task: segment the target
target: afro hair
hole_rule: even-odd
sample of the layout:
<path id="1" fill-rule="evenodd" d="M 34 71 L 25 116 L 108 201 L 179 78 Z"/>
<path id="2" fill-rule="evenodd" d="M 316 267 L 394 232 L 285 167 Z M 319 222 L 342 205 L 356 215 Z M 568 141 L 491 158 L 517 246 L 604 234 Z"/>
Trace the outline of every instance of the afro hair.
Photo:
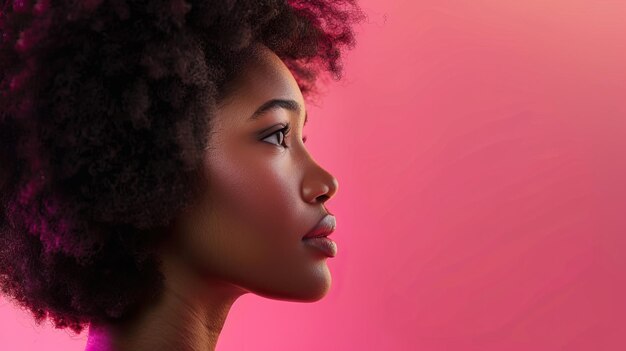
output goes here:
<path id="1" fill-rule="evenodd" d="M 184 0 L 2 0 L 0 14 L 0 288 L 4 295 L 32 313 L 38 324 L 49 318 L 56 328 L 68 328 L 78 334 L 92 321 L 114 321 L 124 318 L 158 291 L 163 281 L 155 251 L 173 218 L 192 202 L 196 176 L 210 132 L 210 120 L 229 82 L 237 72 L 240 59 L 255 43 L 262 43 L 277 54 L 293 73 L 304 96 L 314 96 L 317 79 L 327 74 L 337 81 L 342 76 L 341 53 L 356 44 L 353 25 L 366 17 L 354 0 L 238 0 L 216 1 Z"/>

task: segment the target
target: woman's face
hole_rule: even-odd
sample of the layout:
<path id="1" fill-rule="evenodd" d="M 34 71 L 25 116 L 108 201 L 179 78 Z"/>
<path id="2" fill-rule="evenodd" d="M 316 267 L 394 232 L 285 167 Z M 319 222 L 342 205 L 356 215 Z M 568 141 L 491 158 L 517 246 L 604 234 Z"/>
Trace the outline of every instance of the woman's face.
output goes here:
<path id="1" fill-rule="evenodd" d="M 324 203 L 338 191 L 338 181 L 315 161 L 303 144 L 303 129 L 305 121 L 305 107 L 302 94 L 292 74 L 279 57 L 266 47 L 259 45 L 259 51 L 249 57 L 244 68 L 233 82 L 234 89 L 218 108 L 213 120 L 209 144 L 205 151 L 203 174 L 206 191 L 200 195 L 201 201 L 194 206 L 185 221 L 184 235 L 180 235 L 185 255 L 206 279 L 217 279 L 231 283 L 245 290 L 266 297 L 297 301 L 314 301 L 323 297 L 331 286 L 331 277 L 326 262 L 327 258 L 304 243 L 302 238 L 327 212 Z M 272 99 L 292 100 L 299 112 L 278 105 L 255 116 L 255 111 Z M 285 138 L 280 131 L 288 122 L 292 129 Z"/>

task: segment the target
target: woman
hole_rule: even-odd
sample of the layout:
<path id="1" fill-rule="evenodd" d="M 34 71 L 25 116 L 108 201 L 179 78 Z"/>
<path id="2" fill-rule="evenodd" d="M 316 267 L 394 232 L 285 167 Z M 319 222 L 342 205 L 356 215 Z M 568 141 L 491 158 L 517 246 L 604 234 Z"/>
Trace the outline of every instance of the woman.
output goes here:
<path id="1" fill-rule="evenodd" d="M 2 2 L 0 63 L 0 285 L 5 296 L 31 311 L 38 324 L 51 318 L 56 328 L 69 328 L 78 334 L 89 324 L 88 350 L 213 350 L 232 303 L 248 292 L 271 298 L 295 301 L 317 301 L 327 293 L 331 281 L 325 258 L 334 256 L 336 248 L 331 240 L 307 237 L 331 234 L 335 223 L 325 204 L 338 190 L 338 181 L 311 157 L 304 145 L 303 129 L 307 116 L 304 97 L 314 97 L 317 78 L 326 71 L 338 80 L 341 75 L 341 50 L 355 45 L 352 25 L 365 17 L 353 1 L 252 1 L 132 0 L 36 1 Z"/>

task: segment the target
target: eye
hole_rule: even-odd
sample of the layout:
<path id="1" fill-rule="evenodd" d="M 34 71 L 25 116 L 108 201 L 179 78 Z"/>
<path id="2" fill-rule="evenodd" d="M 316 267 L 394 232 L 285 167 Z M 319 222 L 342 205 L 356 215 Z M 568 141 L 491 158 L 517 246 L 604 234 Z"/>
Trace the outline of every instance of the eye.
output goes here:
<path id="1" fill-rule="evenodd" d="M 263 139 L 261 140 L 264 140 L 276 137 L 274 140 L 278 141 L 278 143 L 274 145 L 280 145 L 286 148 L 288 146 L 284 144 L 285 137 L 286 138 L 289 134 L 290 128 L 290 124 L 285 124 L 287 125 L 283 128 L 269 135 Z"/>
<path id="2" fill-rule="evenodd" d="M 277 136 L 277 138 L 278 144 L 274 144 L 276 145 L 280 145 L 286 148 L 288 146 L 283 144 L 285 139 L 289 134 L 290 130 L 290 125 L 287 123 L 284 128 L 280 129 L 261 140 L 265 140 L 271 137 Z M 303 136 L 302 141 L 305 144 L 307 140 L 307 136 Z M 281 140 L 281 136 L 282 134 L 282 138 Z"/>

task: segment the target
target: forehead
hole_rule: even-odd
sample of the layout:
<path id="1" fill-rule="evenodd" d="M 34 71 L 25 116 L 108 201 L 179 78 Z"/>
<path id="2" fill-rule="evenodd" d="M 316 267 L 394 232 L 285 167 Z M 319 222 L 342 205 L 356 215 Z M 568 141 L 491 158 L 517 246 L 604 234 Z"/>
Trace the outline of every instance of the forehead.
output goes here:
<path id="1" fill-rule="evenodd" d="M 263 45 L 257 44 L 242 63 L 239 71 L 231 83 L 233 87 L 230 98 L 224 99 L 230 102 L 245 103 L 255 107 L 255 108 L 272 99 L 289 99 L 294 100 L 304 106 L 303 96 L 296 81 L 291 72 L 280 58 L 272 51 Z"/>

